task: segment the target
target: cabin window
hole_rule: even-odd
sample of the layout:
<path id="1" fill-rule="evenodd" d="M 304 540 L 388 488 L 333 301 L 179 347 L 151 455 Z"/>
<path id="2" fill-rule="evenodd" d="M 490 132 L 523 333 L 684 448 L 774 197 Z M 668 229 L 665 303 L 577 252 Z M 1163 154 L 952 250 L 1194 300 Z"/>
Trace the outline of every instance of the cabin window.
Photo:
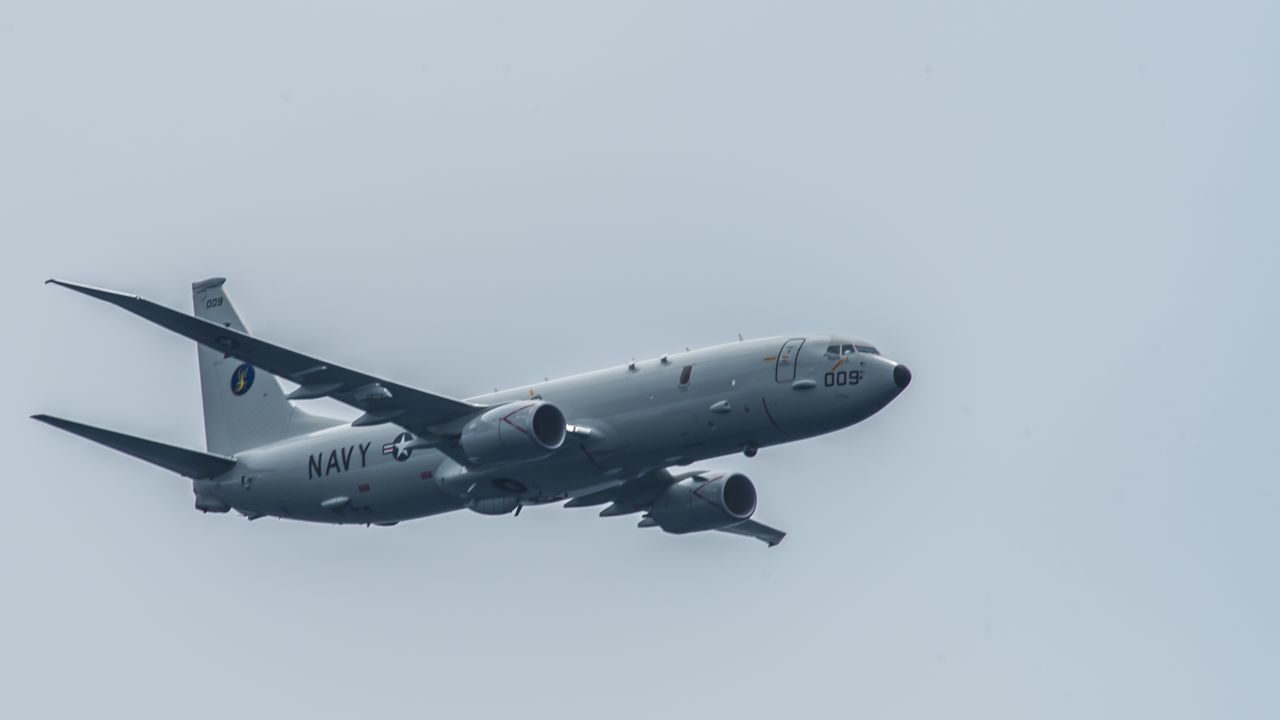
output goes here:
<path id="1" fill-rule="evenodd" d="M 878 349 L 873 346 L 867 345 L 856 345 L 857 352 L 872 354 L 879 354 Z"/>
<path id="2" fill-rule="evenodd" d="M 681 372 L 679 382 L 680 387 L 685 387 L 689 384 L 693 367 L 692 364 L 688 366 L 684 366 Z"/>

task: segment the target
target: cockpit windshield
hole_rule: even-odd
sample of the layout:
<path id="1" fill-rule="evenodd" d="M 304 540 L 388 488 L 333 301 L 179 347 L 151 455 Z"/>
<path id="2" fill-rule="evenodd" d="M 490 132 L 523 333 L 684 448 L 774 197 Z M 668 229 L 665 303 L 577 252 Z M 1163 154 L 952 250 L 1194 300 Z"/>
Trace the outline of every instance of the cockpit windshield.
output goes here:
<path id="1" fill-rule="evenodd" d="M 837 357 L 852 354 L 856 352 L 871 354 L 879 354 L 878 349 L 871 345 L 867 344 L 833 339 L 826 349 L 826 354 Z"/>

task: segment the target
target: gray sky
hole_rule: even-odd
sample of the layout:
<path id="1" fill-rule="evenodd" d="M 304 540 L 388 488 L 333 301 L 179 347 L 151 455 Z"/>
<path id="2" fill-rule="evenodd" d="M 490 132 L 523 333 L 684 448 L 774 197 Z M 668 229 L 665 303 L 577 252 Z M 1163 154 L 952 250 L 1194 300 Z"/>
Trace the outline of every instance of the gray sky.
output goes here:
<path id="1" fill-rule="evenodd" d="M 1280 58 L 1274 2 L 1104 2 L 1054 3 L 314 3 L 29 3 L 0 10 L 0 224 L 8 397 L 2 417 L 8 513 L 0 529 L 0 688 L 14 716 L 226 717 L 347 717 L 401 712 L 520 717 L 1275 718 L 1280 586 L 1277 576 L 1277 315 Z M 916 373 L 912 388 L 876 418 L 838 434 L 707 465 L 748 471 L 761 489 L 760 518 L 791 533 L 777 549 L 716 533 L 678 538 L 587 512 L 535 507 L 514 520 L 461 513 L 380 530 L 196 514 L 187 482 L 25 419 L 45 411 L 196 448 L 203 442 L 193 346 L 122 312 L 39 283 L 50 275 L 123 289 L 189 309 L 191 280 L 226 274 L 229 292 L 258 335 L 438 393 L 464 395 L 736 337 L 831 330 L 869 338 Z"/>

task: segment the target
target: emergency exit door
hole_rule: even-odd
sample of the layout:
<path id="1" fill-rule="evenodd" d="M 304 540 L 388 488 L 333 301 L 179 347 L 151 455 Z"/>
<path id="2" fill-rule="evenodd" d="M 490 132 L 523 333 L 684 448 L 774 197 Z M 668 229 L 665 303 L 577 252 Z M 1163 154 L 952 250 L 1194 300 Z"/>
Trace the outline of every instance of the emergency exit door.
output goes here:
<path id="1" fill-rule="evenodd" d="M 777 356 L 775 374 L 776 381 L 780 383 L 794 381 L 799 352 L 804 342 L 803 338 L 789 339 L 782 347 Z"/>

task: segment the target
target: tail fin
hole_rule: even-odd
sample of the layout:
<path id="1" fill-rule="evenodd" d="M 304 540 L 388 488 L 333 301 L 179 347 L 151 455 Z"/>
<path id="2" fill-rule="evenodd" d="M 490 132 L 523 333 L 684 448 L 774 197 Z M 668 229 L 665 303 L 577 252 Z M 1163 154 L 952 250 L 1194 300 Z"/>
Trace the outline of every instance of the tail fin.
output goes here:
<path id="1" fill-rule="evenodd" d="M 299 409 L 286 399 L 276 378 L 234 358 L 203 345 L 197 345 L 207 447 L 210 452 L 227 454 L 340 424 L 340 421 L 315 416 Z M 192 284 L 195 316 L 247 333 L 223 287 L 225 278 L 213 278 Z"/>

